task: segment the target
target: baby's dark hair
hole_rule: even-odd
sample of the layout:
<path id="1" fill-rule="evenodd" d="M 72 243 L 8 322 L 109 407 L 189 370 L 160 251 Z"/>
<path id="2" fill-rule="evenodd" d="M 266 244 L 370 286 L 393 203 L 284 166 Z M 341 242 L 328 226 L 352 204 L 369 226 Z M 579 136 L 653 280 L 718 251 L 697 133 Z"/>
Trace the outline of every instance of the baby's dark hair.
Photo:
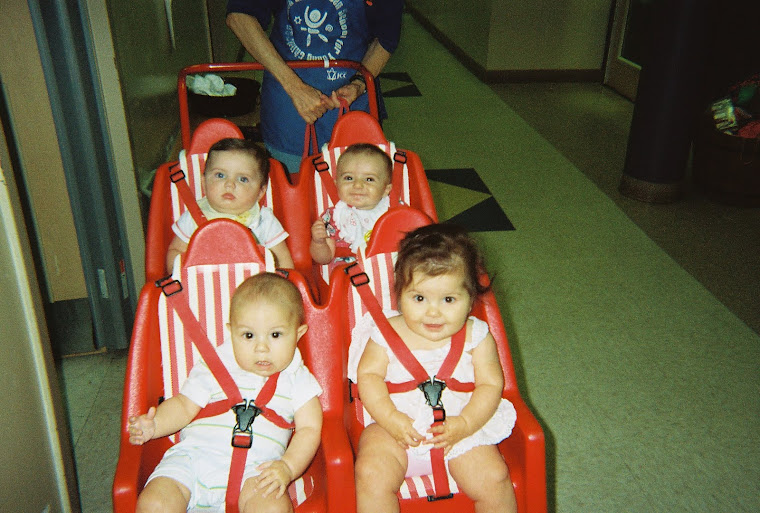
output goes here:
<path id="1" fill-rule="evenodd" d="M 220 140 L 211 146 L 207 155 L 207 163 L 212 160 L 213 153 L 226 151 L 243 153 L 254 159 L 257 163 L 262 185 L 266 185 L 268 180 L 269 170 L 269 156 L 266 150 L 258 144 L 253 141 L 247 139 L 231 138 L 226 138 Z"/>
<path id="2" fill-rule="evenodd" d="M 369 143 L 356 143 L 347 147 L 341 154 L 338 161 L 338 165 L 340 165 L 340 160 L 347 156 L 373 156 L 379 158 L 382 162 L 389 183 L 391 181 L 393 168 L 393 162 L 387 153 L 376 145 Z"/>
<path id="3" fill-rule="evenodd" d="M 397 298 L 412 281 L 415 272 L 420 272 L 428 276 L 437 276 L 447 274 L 458 268 L 462 269 L 465 279 L 465 287 L 472 299 L 487 291 L 488 287 L 481 284 L 479 278 L 480 272 L 484 269 L 482 256 L 473 238 L 461 227 L 450 224 L 433 224 L 418 228 L 405 236 L 400 243 L 397 262 L 394 271 L 394 288 Z"/>
<path id="4" fill-rule="evenodd" d="M 267 301 L 290 310 L 299 325 L 304 322 L 304 313 L 303 300 L 300 293 L 295 285 L 287 279 L 277 274 L 271 273 L 259 273 L 248 278 L 240 284 L 233 294 L 230 305 L 230 323 L 235 313 L 240 309 L 241 305 L 259 301 Z"/>

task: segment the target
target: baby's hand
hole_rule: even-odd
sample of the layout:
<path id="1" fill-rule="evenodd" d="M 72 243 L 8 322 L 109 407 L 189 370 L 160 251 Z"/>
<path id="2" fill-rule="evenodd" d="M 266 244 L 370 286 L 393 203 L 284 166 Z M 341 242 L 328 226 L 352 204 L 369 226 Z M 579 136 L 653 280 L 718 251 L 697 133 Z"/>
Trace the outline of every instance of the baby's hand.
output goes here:
<path id="1" fill-rule="evenodd" d="M 128 422 L 129 442 L 134 445 L 141 445 L 150 440 L 151 440 L 155 432 L 155 421 L 156 407 L 151 407 L 147 413 L 142 415 L 129 417 Z"/>
<path id="2" fill-rule="evenodd" d="M 283 496 L 294 476 L 289 466 L 281 460 L 274 460 L 263 463 L 256 468 L 262 472 L 256 478 L 257 482 L 256 486 L 264 498 L 275 492 L 275 498 L 279 498 Z"/>
<path id="3" fill-rule="evenodd" d="M 327 230 L 324 221 L 319 219 L 313 223 L 311 227 L 311 233 L 312 239 L 316 242 L 322 242 L 328 238 Z"/>
<path id="4" fill-rule="evenodd" d="M 413 445 L 415 447 L 425 440 L 424 436 L 414 429 L 412 419 L 402 412 L 396 410 L 388 417 L 385 428 L 399 444 L 406 449 Z"/>
<path id="5" fill-rule="evenodd" d="M 427 442 L 434 444 L 434 448 L 443 448 L 446 455 L 456 443 L 470 435 L 469 428 L 465 419 L 460 416 L 450 416 L 440 425 L 432 427 L 427 431 L 435 436 Z"/>

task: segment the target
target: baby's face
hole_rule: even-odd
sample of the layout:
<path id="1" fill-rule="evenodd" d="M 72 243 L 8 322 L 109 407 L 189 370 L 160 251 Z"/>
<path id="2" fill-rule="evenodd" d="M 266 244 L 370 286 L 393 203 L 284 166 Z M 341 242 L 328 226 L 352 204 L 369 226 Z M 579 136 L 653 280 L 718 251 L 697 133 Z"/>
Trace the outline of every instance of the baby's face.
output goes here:
<path id="1" fill-rule="evenodd" d="M 207 162 L 203 180 L 205 194 L 211 207 L 220 213 L 236 215 L 244 213 L 255 205 L 262 197 L 266 188 L 261 182 L 261 177 L 256 160 L 247 154 L 233 151 L 218 151 L 212 153 L 212 158 Z"/>
<path id="2" fill-rule="evenodd" d="M 266 378 L 285 369 L 292 361 L 298 341 L 308 328 L 305 324 L 299 325 L 295 315 L 284 306 L 270 301 L 261 300 L 238 306 L 237 311 L 231 313 L 231 317 L 229 325 L 235 358 L 240 368 Z"/>
<path id="3" fill-rule="evenodd" d="M 399 308 L 403 316 L 405 323 L 411 332 L 425 340 L 432 342 L 442 342 L 447 340 L 464 326 L 472 307 L 472 298 L 465 285 L 464 271 L 460 268 L 446 274 L 433 276 L 418 272 L 413 273 L 411 283 L 402 291 L 399 300 Z"/>
<path id="4" fill-rule="evenodd" d="M 361 210 L 369 210 L 375 207 L 381 199 L 390 193 L 391 184 L 381 158 L 376 156 L 358 155 L 349 155 L 341 157 L 336 174 L 336 183 L 339 198 L 349 205 Z"/>

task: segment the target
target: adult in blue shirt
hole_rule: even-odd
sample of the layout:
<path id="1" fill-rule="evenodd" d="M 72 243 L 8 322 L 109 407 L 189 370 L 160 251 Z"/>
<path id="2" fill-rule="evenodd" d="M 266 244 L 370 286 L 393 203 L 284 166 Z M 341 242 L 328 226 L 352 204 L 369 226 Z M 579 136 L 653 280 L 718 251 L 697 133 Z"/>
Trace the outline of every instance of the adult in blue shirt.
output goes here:
<path id="1" fill-rule="evenodd" d="M 305 123 L 315 123 L 319 144 L 329 140 L 340 104 L 338 98 L 342 97 L 350 104 L 356 102 L 352 109 L 368 110 L 365 82 L 351 70 L 333 68 L 291 69 L 284 61 L 337 59 L 359 61 L 376 77 L 383 69 L 399 42 L 403 0 L 227 0 L 227 23 L 246 49 L 265 69 L 262 87 L 261 129 L 263 138 L 271 154 L 286 165 L 291 173 L 297 172 L 303 151 Z M 265 31 L 273 18 L 274 22 L 269 38 Z"/>

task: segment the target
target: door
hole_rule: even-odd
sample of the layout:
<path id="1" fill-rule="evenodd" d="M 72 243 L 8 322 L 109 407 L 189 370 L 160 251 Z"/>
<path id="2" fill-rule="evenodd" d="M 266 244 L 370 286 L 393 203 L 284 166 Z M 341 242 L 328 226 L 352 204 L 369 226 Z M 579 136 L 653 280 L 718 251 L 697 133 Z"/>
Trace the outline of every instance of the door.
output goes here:
<path id="1" fill-rule="evenodd" d="M 50 2 L 31 0 L 28 3 L 43 69 L 66 179 L 81 257 L 97 348 L 120 349 L 128 346 L 136 300 L 130 292 L 134 287 L 124 219 L 114 166 L 112 148 L 108 137 L 103 102 L 93 55 L 91 35 L 88 29 L 86 5 L 82 1 Z"/>
<path id="2" fill-rule="evenodd" d="M 615 10 L 605 73 L 605 84 L 609 86 L 631 100 L 635 101 L 645 37 L 647 37 L 649 21 L 651 17 L 652 8 L 655 0 L 615 0 Z"/>

